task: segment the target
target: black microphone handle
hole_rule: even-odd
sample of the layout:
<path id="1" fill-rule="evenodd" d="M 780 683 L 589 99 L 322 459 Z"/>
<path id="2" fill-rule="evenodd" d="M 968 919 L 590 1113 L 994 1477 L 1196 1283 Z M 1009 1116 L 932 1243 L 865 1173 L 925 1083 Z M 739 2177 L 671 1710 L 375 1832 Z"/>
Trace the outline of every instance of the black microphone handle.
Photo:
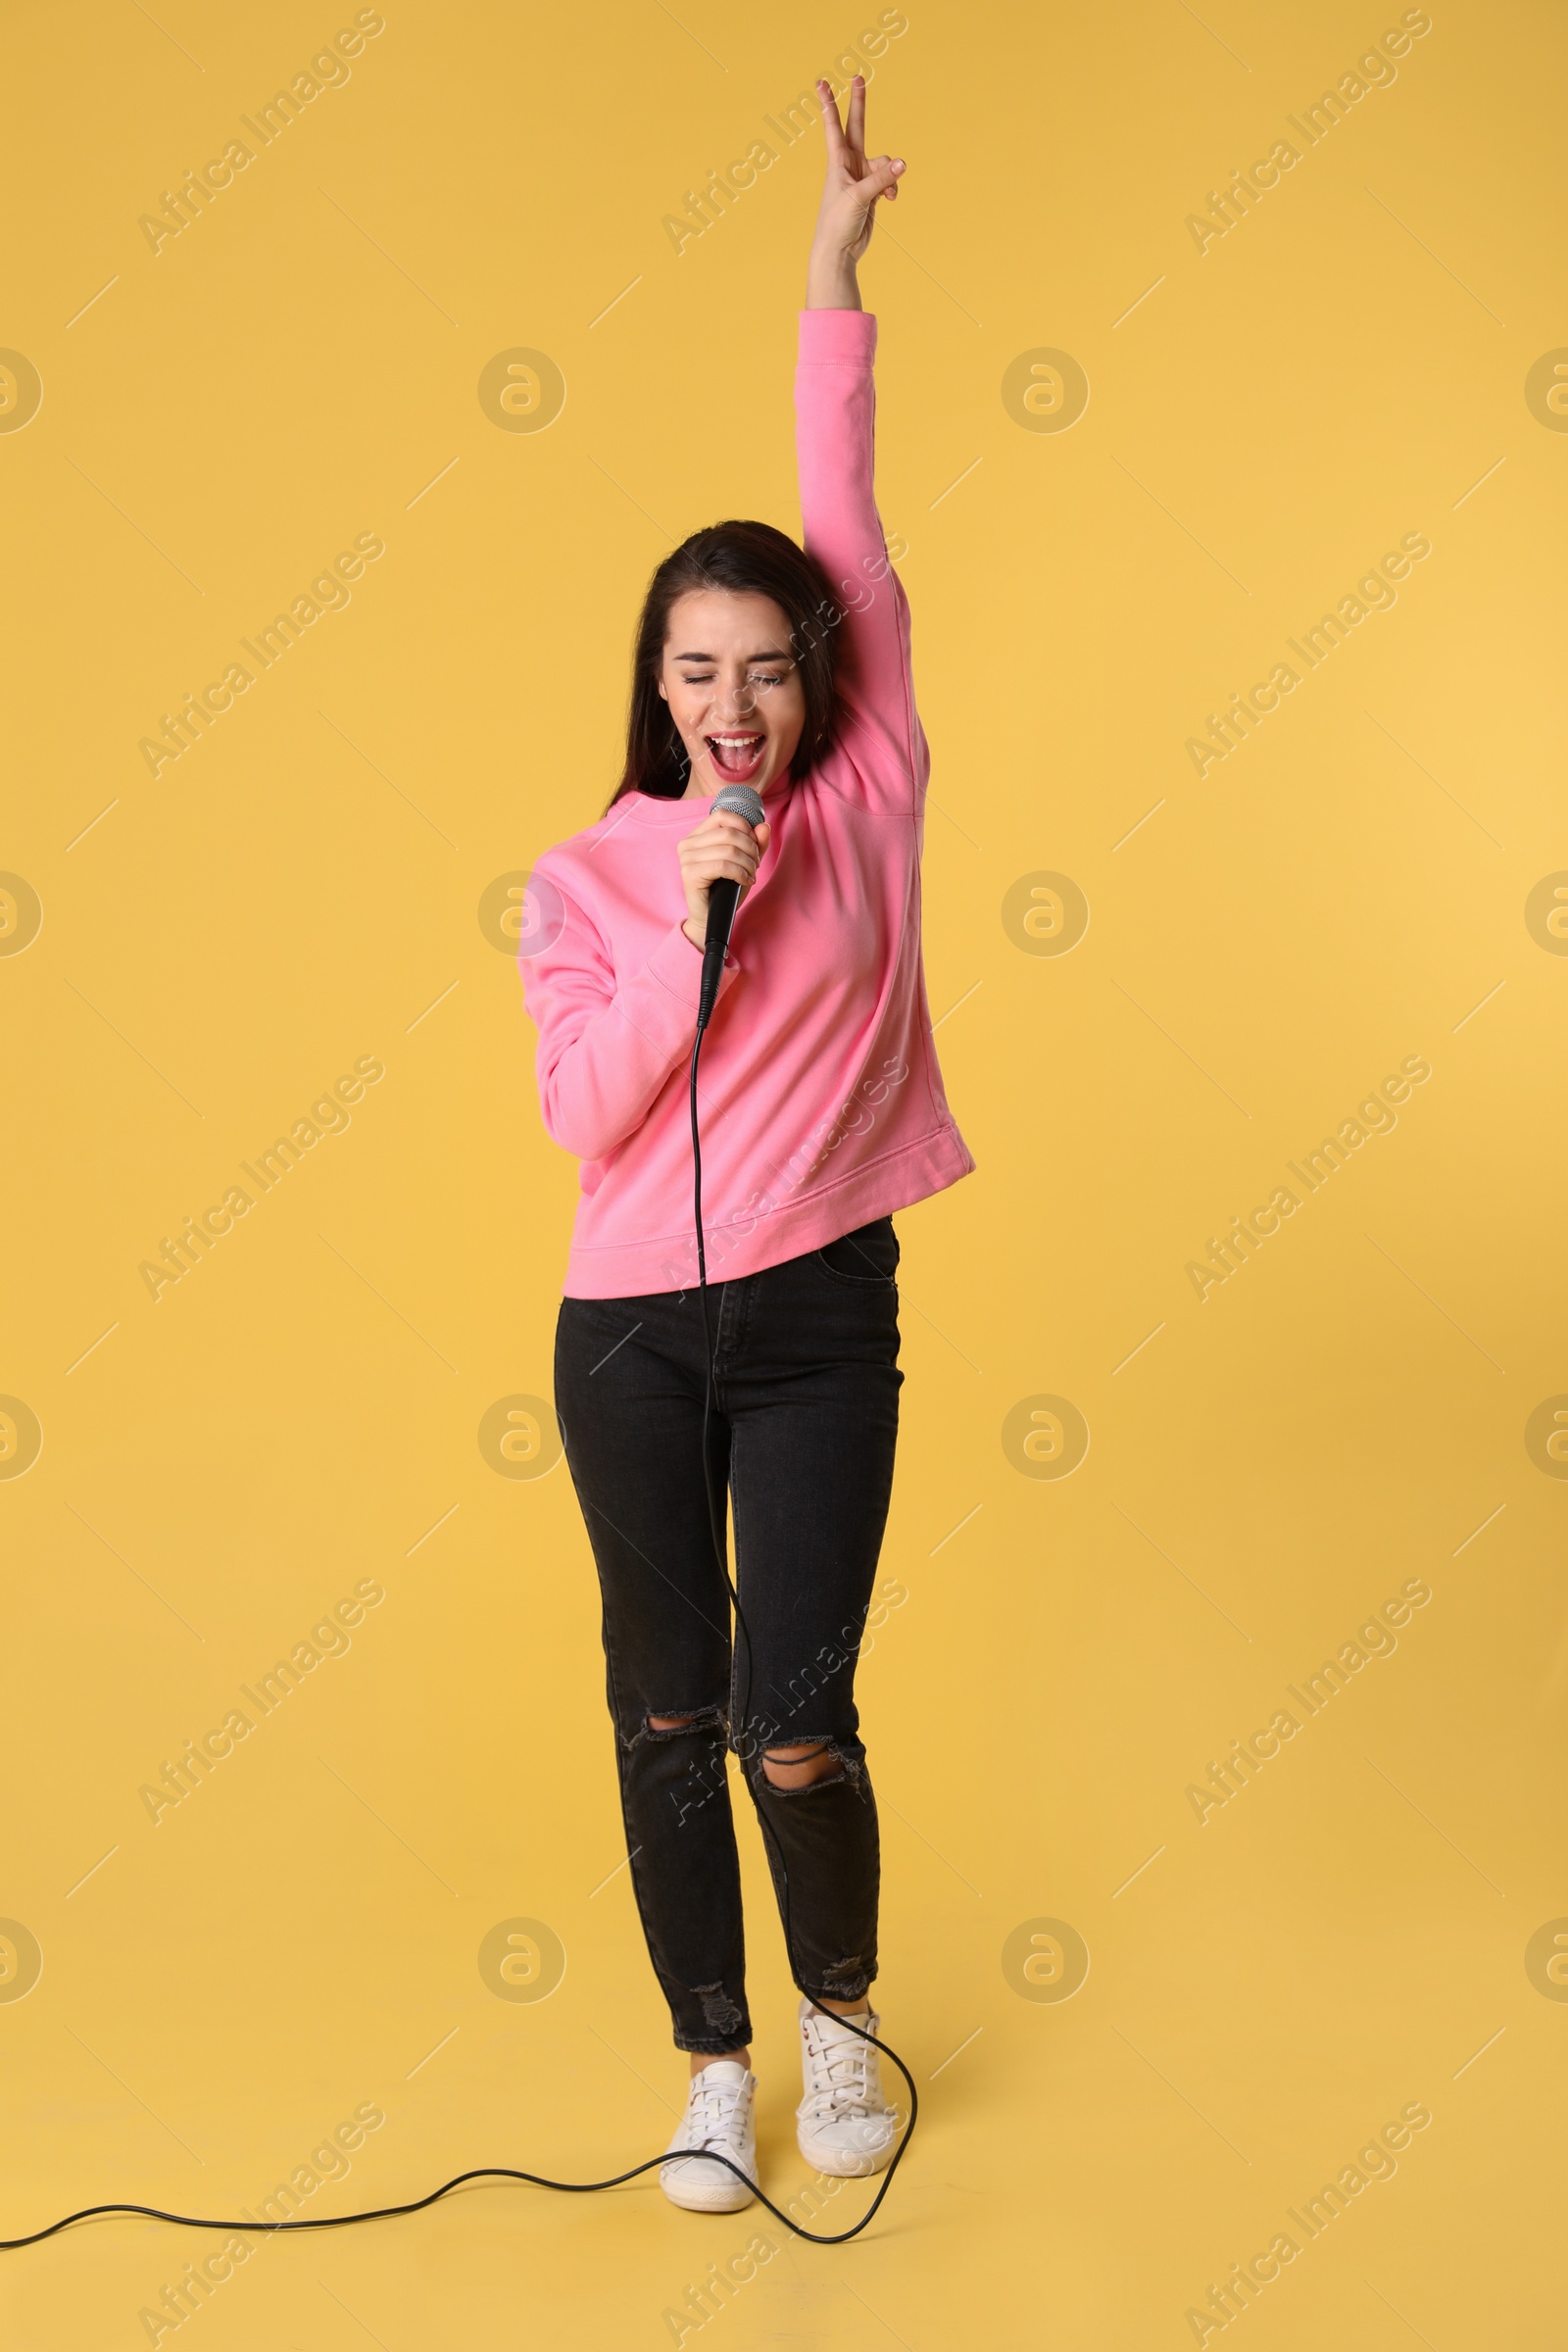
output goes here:
<path id="1" fill-rule="evenodd" d="M 697 1025 L 699 1032 L 705 1031 L 713 1009 L 721 980 L 730 934 L 738 903 L 740 884 L 732 878 L 720 877 L 709 885 L 707 926 Z"/>

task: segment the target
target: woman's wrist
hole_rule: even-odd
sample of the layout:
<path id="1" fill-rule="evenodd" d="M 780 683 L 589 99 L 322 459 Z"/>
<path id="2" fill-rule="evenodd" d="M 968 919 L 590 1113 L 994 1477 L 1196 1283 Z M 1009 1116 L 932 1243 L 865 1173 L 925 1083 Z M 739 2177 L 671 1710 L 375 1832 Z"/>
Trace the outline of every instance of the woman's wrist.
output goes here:
<path id="1" fill-rule="evenodd" d="M 813 244 L 808 257 L 806 309 L 839 309 L 860 311 L 861 305 L 855 260 L 841 249 L 822 248 Z"/>

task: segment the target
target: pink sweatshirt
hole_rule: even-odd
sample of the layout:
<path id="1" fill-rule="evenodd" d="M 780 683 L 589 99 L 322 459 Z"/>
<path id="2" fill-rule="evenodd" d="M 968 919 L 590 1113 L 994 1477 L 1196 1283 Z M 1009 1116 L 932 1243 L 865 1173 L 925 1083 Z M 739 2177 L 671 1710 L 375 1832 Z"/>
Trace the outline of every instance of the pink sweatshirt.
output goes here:
<path id="1" fill-rule="evenodd" d="M 909 607 L 889 560 L 873 495 L 874 316 L 817 308 L 800 314 L 796 446 L 805 542 L 849 609 L 840 624 L 838 742 L 804 782 L 781 780 L 764 796 L 771 840 L 733 926 L 730 955 L 698 1067 L 708 1277 L 732 1280 L 784 1261 L 944 1189 L 975 1166 L 951 1115 L 932 1041 L 920 949 L 920 858 L 929 752 L 911 695 Z M 709 815 L 712 797 L 667 800 L 632 792 L 595 824 L 542 855 L 530 876 L 520 966 L 526 1008 L 538 1027 L 537 1081 L 546 1130 L 583 1163 L 564 1295 L 587 1299 L 684 1290 L 697 1282 L 688 1082 L 703 957 L 682 931 L 686 908 L 675 844 Z"/>

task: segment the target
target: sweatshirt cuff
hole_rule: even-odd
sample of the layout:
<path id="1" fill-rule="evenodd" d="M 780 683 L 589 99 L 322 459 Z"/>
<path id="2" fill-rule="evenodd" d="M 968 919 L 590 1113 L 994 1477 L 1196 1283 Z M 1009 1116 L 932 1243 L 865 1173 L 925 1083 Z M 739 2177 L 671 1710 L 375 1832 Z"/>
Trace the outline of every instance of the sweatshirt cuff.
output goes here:
<path id="1" fill-rule="evenodd" d="M 799 314 L 799 358 L 802 363 L 838 364 L 869 364 L 874 358 L 877 340 L 877 318 L 874 313 L 839 309 L 808 309 Z"/>
<path id="2" fill-rule="evenodd" d="M 646 970 L 695 1015 L 700 1005 L 704 954 L 690 940 L 681 924 L 676 924 L 648 960 Z M 727 953 L 718 990 L 719 1001 L 739 975 L 740 967 L 732 954 Z"/>

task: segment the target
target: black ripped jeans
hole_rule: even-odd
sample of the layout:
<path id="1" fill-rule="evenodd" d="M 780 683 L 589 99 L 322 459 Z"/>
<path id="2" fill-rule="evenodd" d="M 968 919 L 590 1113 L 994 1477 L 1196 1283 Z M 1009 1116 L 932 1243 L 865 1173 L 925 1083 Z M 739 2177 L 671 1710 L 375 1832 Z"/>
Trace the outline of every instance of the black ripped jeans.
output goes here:
<path id="1" fill-rule="evenodd" d="M 557 1417 L 599 1571 L 607 1675 L 631 1875 L 648 1947 L 683 2051 L 715 2054 L 749 2042 L 741 1886 L 725 1759 L 733 1748 L 760 1813 L 795 1980 L 810 1997 L 853 2002 L 875 1978 L 879 1866 L 878 1822 L 854 1697 L 855 1674 L 893 1482 L 900 1386 L 896 1233 L 887 1216 L 818 1250 L 752 1275 L 709 1285 L 716 1378 L 710 1440 L 716 1497 L 729 1491 L 744 1633 L 731 1645 L 729 1597 L 713 1550 L 702 1465 L 704 1337 L 698 1291 L 562 1302 L 554 1360 Z M 764 1749 L 808 1743 L 831 1749 L 833 1768 L 806 1787 L 782 1790 L 763 1774 Z M 690 1717 L 683 1729 L 653 1730 L 649 1717 Z"/>

